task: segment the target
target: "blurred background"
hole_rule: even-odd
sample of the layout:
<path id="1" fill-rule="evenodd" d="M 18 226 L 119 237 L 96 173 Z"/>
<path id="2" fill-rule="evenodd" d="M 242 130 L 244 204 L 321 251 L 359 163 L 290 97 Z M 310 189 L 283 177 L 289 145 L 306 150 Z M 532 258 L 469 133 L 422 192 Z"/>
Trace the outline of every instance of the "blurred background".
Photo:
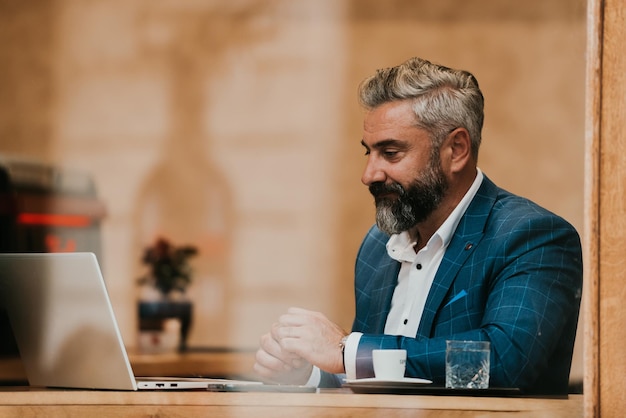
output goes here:
<path id="1" fill-rule="evenodd" d="M 498 185 L 533 200 L 566 218 L 581 232 L 583 224 L 583 166 L 586 11 L 584 0 L 386 0 L 40 0 L 27 2 L 0 0 L 0 164 L 10 167 L 13 161 L 41 164 L 75 175 L 64 187 L 85 190 L 88 202 L 64 202 L 70 212 L 78 206 L 87 214 L 98 236 L 84 245 L 97 251 L 125 343 L 132 348 L 137 341 L 137 278 L 146 272 L 141 260 L 144 249 L 160 237 L 198 247 L 199 255 L 192 260 L 195 276 L 186 294 L 195 306 L 189 346 L 255 349 L 259 338 L 290 305 L 321 311 L 349 330 L 354 309 L 352 289 L 353 263 L 360 242 L 374 218 L 373 200 L 359 179 L 366 160 L 360 145 L 362 114 L 355 97 L 358 83 L 378 68 L 395 65 L 414 55 L 474 73 L 486 98 L 486 116 L 479 166 Z M 67 225 L 64 232 L 46 238 L 47 250 L 75 250 L 79 225 Z M 578 343 L 571 377 L 582 379 L 581 348 Z"/>

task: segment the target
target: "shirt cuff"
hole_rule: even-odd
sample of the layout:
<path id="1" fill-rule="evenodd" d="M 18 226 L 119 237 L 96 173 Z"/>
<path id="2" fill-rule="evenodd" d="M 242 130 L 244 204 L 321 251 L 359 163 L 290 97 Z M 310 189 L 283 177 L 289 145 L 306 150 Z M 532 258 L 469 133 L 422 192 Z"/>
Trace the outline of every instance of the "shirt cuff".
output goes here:
<path id="1" fill-rule="evenodd" d="M 356 379 L 356 358 L 360 339 L 363 334 L 359 332 L 351 332 L 346 340 L 344 352 L 344 363 L 346 375 L 346 380 L 352 380 Z"/>
<path id="2" fill-rule="evenodd" d="M 318 387 L 321 381 L 321 374 L 320 370 L 317 366 L 313 366 L 313 368 L 309 379 L 305 385 L 305 386 L 310 387 Z"/>

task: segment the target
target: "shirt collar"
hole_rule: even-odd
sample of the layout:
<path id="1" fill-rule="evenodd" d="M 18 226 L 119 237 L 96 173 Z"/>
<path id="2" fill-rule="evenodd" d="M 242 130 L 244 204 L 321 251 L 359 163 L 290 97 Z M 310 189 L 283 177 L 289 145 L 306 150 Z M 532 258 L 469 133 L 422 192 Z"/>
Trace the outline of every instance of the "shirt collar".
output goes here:
<path id="1" fill-rule="evenodd" d="M 477 192 L 481 184 L 484 177 L 481 170 L 477 167 L 477 174 L 471 186 L 459 203 L 448 217 L 436 232 L 442 239 L 445 248 L 447 247 L 462 217 L 466 211 Z"/>
<path id="2" fill-rule="evenodd" d="M 481 170 L 477 167 L 477 174 L 471 186 L 459 203 L 429 240 L 426 247 L 432 246 L 436 239 L 440 241 L 443 248 L 446 248 L 450 242 L 455 231 L 462 217 L 466 211 L 477 192 L 483 180 L 484 176 Z M 404 231 L 398 234 L 392 234 L 386 245 L 387 251 L 390 257 L 398 261 L 410 261 L 414 258 L 415 254 L 413 249 L 415 242 L 411 240 L 407 231 Z"/>

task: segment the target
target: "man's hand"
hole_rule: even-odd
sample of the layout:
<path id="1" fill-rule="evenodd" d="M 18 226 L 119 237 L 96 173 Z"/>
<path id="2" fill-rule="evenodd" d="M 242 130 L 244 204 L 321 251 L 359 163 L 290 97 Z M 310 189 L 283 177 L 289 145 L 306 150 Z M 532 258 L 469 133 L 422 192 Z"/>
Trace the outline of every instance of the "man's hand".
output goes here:
<path id="1" fill-rule="evenodd" d="M 271 332 L 262 336 L 260 342 L 260 347 L 256 354 L 256 361 L 253 368 L 262 380 L 270 383 L 304 385 L 308 380 L 312 371 L 312 365 L 295 354 L 284 350 L 274 338 Z M 275 323 L 274 327 L 278 326 Z"/>
<path id="2" fill-rule="evenodd" d="M 303 359 L 327 372 L 334 373 L 343 373 L 344 369 L 342 352 L 339 345 L 341 340 L 347 333 L 321 313 L 298 308 L 289 308 L 286 314 L 280 317 L 278 323 L 274 325 L 271 332 L 272 338 L 280 347 L 280 351 L 296 354 L 297 358 Z"/>

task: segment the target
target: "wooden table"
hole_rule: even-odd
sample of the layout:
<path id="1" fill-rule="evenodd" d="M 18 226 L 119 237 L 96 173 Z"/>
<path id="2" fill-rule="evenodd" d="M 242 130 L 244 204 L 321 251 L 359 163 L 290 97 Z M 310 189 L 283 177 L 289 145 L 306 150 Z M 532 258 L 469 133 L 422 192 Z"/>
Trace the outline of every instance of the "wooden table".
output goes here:
<path id="1" fill-rule="evenodd" d="M 187 392 L 133 392 L 66 390 L 23 388 L 0 388 L 0 416 L 5 417 L 113 417 L 157 416 L 180 417 L 296 417 L 300 418 L 315 417 L 357 417 L 361 418 L 380 417 L 473 417 L 478 415 L 484 417 L 522 416 L 527 417 L 581 417 L 583 413 L 583 395 L 572 395 L 566 399 L 499 398 L 404 395 L 388 395 L 354 394 L 345 389 L 330 390 L 319 393 L 219 393 L 199 391 Z"/>
<path id="2" fill-rule="evenodd" d="M 296 417 L 300 418 L 315 417 L 415 417 L 473 417 L 479 415 L 483 417 L 521 416 L 528 417 L 583 417 L 583 395 L 572 395 L 567 399 L 514 398 L 411 395 L 355 394 L 348 389 L 322 390 L 318 393 L 219 393 L 200 391 L 160 392 L 134 392 L 48 389 L 23 386 L 6 386 L 7 382 L 18 381 L 25 377 L 19 359 L 1 359 L 0 378 L 6 382 L 0 388 L 0 417 L 92 417 L 172 416 L 177 417 Z M 254 361 L 254 352 L 230 350 L 159 354 L 129 354 L 135 375 L 150 376 L 202 376 L 240 378 L 248 378 Z"/>

